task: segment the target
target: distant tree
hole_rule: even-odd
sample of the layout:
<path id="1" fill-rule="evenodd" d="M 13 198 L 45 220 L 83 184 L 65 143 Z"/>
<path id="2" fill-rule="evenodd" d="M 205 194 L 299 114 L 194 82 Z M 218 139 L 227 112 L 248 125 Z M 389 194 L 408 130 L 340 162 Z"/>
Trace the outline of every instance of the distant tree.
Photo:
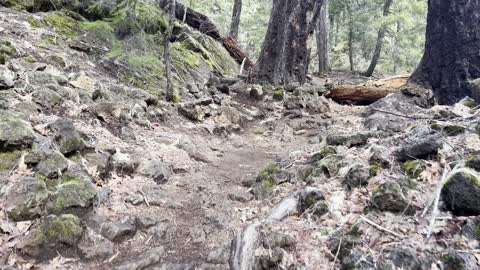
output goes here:
<path id="1" fill-rule="evenodd" d="M 441 104 L 452 104 L 466 96 L 471 96 L 472 92 L 469 81 L 480 77 L 480 26 L 479 22 L 480 12 L 480 0 L 429 0 L 425 51 L 421 62 L 418 68 L 412 76 L 412 81 L 423 85 L 433 90 L 436 101 Z"/>
<path id="2" fill-rule="evenodd" d="M 232 17 L 229 36 L 236 40 L 238 39 L 238 36 L 240 21 L 242 6 L 242 0 L 234 0 L 234 3 Z"/>
<path id="3" fill-rule="evenodd" d="M 318 21 L 317 28 L 317 46 L 319 62 L 319 73 L 322 74 L 327 73 L 330 69 L 330 58 L 329 33 L 330 27 L 328 10 L 329 6 L 329 0 L 324 0 L 321 9 Z"/>
<path id="4" fill-rule="evenodd" d="M 274 0 L 268 28 L 254 75 L 258 81 L 278 84 L 292 82 L 305 83 L 308 67 L 308 59 L 312 37 L 320 11 L 323 0 Z"/>
<path id="5" fill-rule="evenodd" d="M 164 51 L 165 71 L 167 83 L 166 96 L 166 101 L 175 101 L 175 92 L 173 82 L 172 74 L 171 53 L 171 39 L 175 20 L 176 0 L 170 0 L 169 15 L 169 21 L 167 29 L 164 36 Z"/>
<path id="6" fill-rule="evenodd" d="M 378 32 L 377 40 L 374 52 L 372 58 L 372 59 L 368 68 L 362 75 L 369 77 L 373 75 L 374 72 L 380 58 L 382 50 L 384 39 L 387 32 L 388 26 L 384 23 L 383 23 L 380 28 Z M 383 16 L 386 17 L 390 15 L 390 9 L 393 3 L 393 0 L 385 0 L 383 8 Z"/>

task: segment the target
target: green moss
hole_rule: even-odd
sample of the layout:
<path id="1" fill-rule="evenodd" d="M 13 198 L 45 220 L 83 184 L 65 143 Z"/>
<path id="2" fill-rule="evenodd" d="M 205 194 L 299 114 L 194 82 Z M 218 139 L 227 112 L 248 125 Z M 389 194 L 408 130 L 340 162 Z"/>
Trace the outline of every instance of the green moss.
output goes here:
<path id="1" fill-rule="evenodd" d="M 283 91 L 281 90 L 278 90 L 274 91 L 273 95 L 273 99 L 278 101 L 282 101 L 284 97 L 283 95 Z"/>
<path id="2" fill-rule="evenodd" d="M 36 61 L 32 58 L 34 57 L 28 56 L 27 56 L 22 59 L 29 63 L 35 63 Z"/>
<path id="3" fill-rule="evenodd" d="M 377 176 L 380 171 L 384 169 L 379 165 L 375 164 L 374 164 L 372 165 L 371 165 L 369 170 L 370 174 L 370 176 Z"/>
<path id="4" fill-rule="evenodd" d="M 423 171 L 427 168 L 427 164 L 425 161 L 419 160 L 409 160 L 411 161 L 407 161 L 403 164 L 403 168 L 405 172 L 406 172 L 408 176 L 414 178 L 418 178 Z"/>
<path id="5" fill-rule="evenodd" d="M 44 18 L 45 22 L 53 26 L 53 30 L 59 34 L 60 34 L 68 38 L 73 38 L 73 37 L 78 35 L 79 34 L 77 30 L 76 31 L 77 23 L 73 18 L 72 18 L 66 15 L 62 12 L 55 12 L 51 13 Z"/>
<path id="6" fill-rule="evenodd" d="M 113 48 L 115 44 L 116 40 L 115 31 L 112 26 L 108 22 L 102 21 L 94 21 L 90 22 L 88 21 L 86 22 L 82 22 L 79 26 L 82 30 L 86 31 L 89 35 L 91 35 L 94 40 L 102 42 L 103 44 Z"/>
<path id="7" fill-rule="evenodd" d="M 266 189 L 270 189 L 274 187 L 274 185 L 273 180 L 269 179 L 267 179 L 263 181 L 263 187 Z"/>
<path id="8" fill-rule="evenodd" d="M 38 20 L 32 17 L 28 17 L 24 20 L 27 21 L 32 27 L 36 28 L 40 28 L 41 26 L 41 22 Z"/>
<path id="9" fill-rule="evenodd" d="M 0 52 L 0 65 L 4 65 L 6 62 L 6 58 L 4 54 Z"/>
<path id="10" fill-rule="evenodd" d="M 254 134 L 259 135 L 264 135 L 265 133 L 265 131 L 260 130 L 256 130 L 255 129 Z"/>
<path id="11" fill-rule="evenodd" d="M 4 153 L 0 153 L 0 171 L 9 171 L 13 170 L 19 160 L 21 156 L 21 152 L 8 152 Z"/>
<path id="12" fill-rule="evenodd" d="M 83 230 L 80 224 L 80 220 L 77 216 L 69 214 L 65 214 L 59 216 L 51 215 L 47 217 L 42 230 L 48 241 L 56 241 L 72 245 L 79 239 Z"/>
<path id="13" fill-rule="evenodd" d="M 33 8 L 34 1 L 32 0 L 7 0 L 2 3 L 2 5 L 4 5 L 6 7 L 17 10 L 26 10 L 31 11 Z"/>
<path id="14" fill-rule="evenodd" d="M 181 98 L 179 94 L 178 93 L 174 93 L 172 101 L 174 104 L 179 104 L 181 102 Z"/>

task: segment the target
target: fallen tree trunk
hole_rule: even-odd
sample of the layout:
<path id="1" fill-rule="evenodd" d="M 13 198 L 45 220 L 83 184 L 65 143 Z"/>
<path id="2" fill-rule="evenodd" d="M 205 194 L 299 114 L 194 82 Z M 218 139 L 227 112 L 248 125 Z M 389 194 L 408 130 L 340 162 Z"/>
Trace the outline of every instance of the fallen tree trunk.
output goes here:
<path id="1" fill-rule="evenodd" d="M 222 44 L 229 53 L 236 61 L 237 63 L 242 64 L 245 60 L 244 69 L 247 72 L 253 68 L 254 64 L 247 55 L 233 38 L 229 37 L 223 38 L 215 24 L 206 16 L 180 3 L 176 3 L 175 15 L 176 19 L 180 21 L 185 21 L 186 24 L 204 34 L 222 43 Z M 164 10 L 168 10 L 169 4 L 169 0 L 160 0 L 159 3 L 160 8 Z"/>
<path id="2" fill-rule="evenodd" d="M 227 50 L 232 57 L 240 64 L 244 64 L 244 70 L 248 72 L 248 71 L 252 70 L 255 65 L 249 58 L 247 54 L 243 51 L 235 40 L 231 37 L 227 37 L 223 39 L 223 45 Z"/>
<path id="3" fill-rule="evenodd" d="M 401 75 L 387 78 L 376 81 L 370 81 L 364 84 L 358 85 L 338 85 L 334 87 L 328 92 L 325 96 L 339 102 L 351 101 L 361 103 L 372 103 L 389 95 L 390 94 L 397 93 L 400 91 L 400 87 L 407 83 L 409 76 L 407 75 Z"/>

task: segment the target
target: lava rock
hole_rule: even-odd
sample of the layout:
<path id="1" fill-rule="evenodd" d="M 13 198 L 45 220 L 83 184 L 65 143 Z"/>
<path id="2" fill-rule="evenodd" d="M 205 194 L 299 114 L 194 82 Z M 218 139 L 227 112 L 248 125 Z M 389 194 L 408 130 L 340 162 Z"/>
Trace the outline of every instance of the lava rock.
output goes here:
<path id="1" fill-rule="evenodd" d="M 370 178 L 370 169 L 361 164 L 353 164 L 349 169 L 346 175 L 345 174 L 344 184 L 345 184 L 351 189 L 358 187 L 364 186 L 368 185 L 368 181 Z"/>
<path id="2" fill-rule="evenodd" d="M 51 195 L 49 199 L 47 204 L 47 208 L 50 213 L 54 213 L 56 214 L 68 212 L 77 212 L 82 210 L 86 210 L 92 207 L 95 201 L 97 193 L 94 186 L 91 182 L 72 178 L 74 179 L 66 179 L 62 180 L 62 183 L 56 186 L 54 191 Z"/>
<path id="3" fill-rule="evenodd" d="M 447 209 L 458 216 L 475 216 L 480 215 L 480 183 L 478 173 L 468 168 L 464 168 L 451 176 L 443 187 L 441 195 Z"/>
<path id="4" fill-rule="evenodd" d="M 167 182 L 172 175 L 173 173 L 171 165 L 167 164 L 164 162 L 160 160 L 153 160 L 148 162 L 145 166 L 144 173 L 147 177 L 151 178 L 158 184 L 163 184 Z"/>
<path id="5" fill-rule="evenodd" d="M 254 85 L 250 90 L 249 95 L 256 100 L 262 100 L 264 96 L 264 92 L 262 87 L 258 85 Z"/>
<path id="6" fill-rule="evenodd" d="M 442 145 L 441 139 L 441 135 L 437 132 L 427 127 L 418 127 L 411 131 L 403 145 L 399 149 L 396 154 L 400 161 L 405 161 L 410 160 L 413 158 L 417 158 L 421 159 L 430 155 L 436 155 L 439 149 Z"/>
<path id="7" fill-rule="evenodd" d="M 34 133 L 33 129 L 29 123 L 25 121 L 17 114 L 5 111 L 0 111 L 0 150 L 22 149 L 31 146 L 34 140 Z"/>
<path id="8" fill-rule="evenodd" d="M 414 214 L 415 210 L 407 198 L 400 184 L 393 180 L 389 180 L 386 182 L 381 184 L 375 188 L 372 194 L 371 201 L 373 207 L 379 210 L 384 211 L 388 211 L 396 213 Z"/>
<path id="9" fill-rule="evenodd" d="M 66 171 L 68 167 L 68 160 L 60 153 L 55 151 L 46 155 L 44 159 L 38 163 L 36 167 L 37 173 L 42 176 L 48 178 L 57 178 L 62 173 Z"/>
<path id="10" fill-rule="evenodd" d="M 476 217 L 474 218 L 468 219 L 464 225 L 462 227 L 462 235 L 471 240 L 475 240 L 480 241 L 480 217 Z"/>
<path id="11" fill-rule="evenodd" d="M 164 247 L 156 247 L 139 255 L 134 258 L 131 258 L 124 262 L 114 268 L 116 270 L 140 270 L 149 268 L 151 266 L 160 262 L 164 255 L 165 251 Z"/>
<path id="12" fill-rule="evenodd" d="M 456 251 L 450 250 L 448 254 L 444 256 L 443 261 L 443 265 L 445 270 L 479 270 L 480 268 L 479 264 L 477 263 L 477 259 L 473 254 L 467 253 L 461 253 Z"/>
<path id="13" fill-rule="evenodd" d="M 379 133 L 375 132 L 360 132 L 358 133 L 350 134 L 352 133 L 337 134 L 330 134 L 326 137 L 326 141 L 328 145 L 343 145 L 347 147 L 359 146 L 364 145 L 368 142 L 368 139 L 379 135 Z"/>
<path id="14" fill-rule="evenodd" d="M 47 128 L 54 132 L 53 139 L 58 147 L 60 152 L 65 155 L 70 154 L 84 150 L 86 148 L 86 144 L 79 132 L 75 128 L 72 121 L 69 119 L 58 119 L 58 120 L 48 125 Z"/>
<path id="15" fill-rule="evenodd" d="M 10 187 L 7 191 L 5 197 L 6 198 L 5 207 L 6 212 L 9 218 L 15 221 L 23 221 L 33 219 L 42 215 L 44 211 L 44 207 L 49 196 L 49 192 L 45 183 L 45 182 L 39 179 L 31 177 L 26 177 L 21 179 Z"/>
<path id="16" fill-rule="evenodd" d="M 78 248 L 80 255 L 85 259 L 89 260 L 100 259 L 104 259 L 113 256 L 114 247 L 112 242 L 97 233 L 91 229 L 87 228 L 86 232 L 83 235 L 78 244 Z"/>

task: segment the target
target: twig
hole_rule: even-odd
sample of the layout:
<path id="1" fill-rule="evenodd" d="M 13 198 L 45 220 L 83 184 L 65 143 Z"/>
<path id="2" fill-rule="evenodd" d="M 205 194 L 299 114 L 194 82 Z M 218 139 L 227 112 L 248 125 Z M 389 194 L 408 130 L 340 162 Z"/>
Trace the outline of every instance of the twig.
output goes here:
<path id="1" fill-rule="evenodd" d="M 360 216 L 360 218 L 366 222 L 379 230 L 393 235 L 399 238 L 403 238 L 403 236 L 386 228 L 379 225 L 370 220 L 363 216 Z"/>
<path id="2" fill-rule="evenodd" d="M 138 191 L 143 197 L 145 203 L 149 208 L 150 206 L 150 205 L 147 197 L 145 193 L 141 191 Z"/>
<path id="3" fill-rule="evenodd" d="M 339 242 L 339 245 L 336 253 L 335 256 L 332 267 L 331 269 L 333 270 L 335 267 L 336 262 L 338 258 L 341 248 L 343 240 L 343 238 L 341 238 Z"/>
<path id="4" fill-rule="evenodd" d="M 106 263 L 106 262 L 111 263 L 114 259 L 115 261 L 116 256 L 117 258 L 118 256 L 120 253 L 121 252 L 117 252 L 117 253 L 112 256 L 112 257 L 105 261 L 103 262 Z"/>

